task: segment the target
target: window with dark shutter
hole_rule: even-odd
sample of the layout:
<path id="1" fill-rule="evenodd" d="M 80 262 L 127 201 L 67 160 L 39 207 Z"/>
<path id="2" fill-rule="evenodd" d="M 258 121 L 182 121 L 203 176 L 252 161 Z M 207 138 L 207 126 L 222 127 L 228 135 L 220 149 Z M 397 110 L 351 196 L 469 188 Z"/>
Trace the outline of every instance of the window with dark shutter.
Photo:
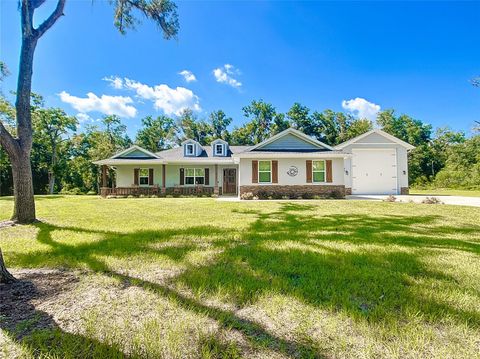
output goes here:
<path id="1" fill-rule="evenodd" d="M 141 186 L 145 186 L 149 185 L 149 172 L 150 172 L 148 168 L 141 168 L 137 171 L 139 171 L 138 180 L 138 184 Z"/>
<path id="2" fill-rule="evenodd" d="M 306 182 L 308 183 L 312 183 L 312 160 L 307 160 L 306 163 Z"/>
<path id="3" fill-rule="evenodd" d="M 252 183 L 258 183 L 258 162 L 257 160 L 253 160 L 252 163 Z"/>
<path id="4" fill-rule="evenodd" d="M 272 183 L 278 183 L 278 161 L 276 160 L 272 160 Z"/>
<path id="5" fill-rule="evenodd" d="M 326 160 L 326 182 L 330 183 L 333 182 L 332 164 L 332 160 Z"/>
<path id="6" fill-rule="evenodd" d="M 326 178 L 326 167 L 325 160 L 316 160 L 312 161 L 312 182 L 315 183 L 324 183 Z"/>

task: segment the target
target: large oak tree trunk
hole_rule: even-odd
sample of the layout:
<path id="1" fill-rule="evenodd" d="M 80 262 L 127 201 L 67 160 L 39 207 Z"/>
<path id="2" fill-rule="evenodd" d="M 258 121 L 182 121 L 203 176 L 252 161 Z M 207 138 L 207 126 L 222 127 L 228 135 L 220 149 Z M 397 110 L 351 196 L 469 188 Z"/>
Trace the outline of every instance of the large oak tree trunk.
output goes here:
<path id="1" fill-rule="evenodd" d="M 12 165 L 12 170 L 14 190 L 14 211 L 12 219 L 20 223 L 32 223 L 35 219 L 35 210 L 32 173 L 31 169 L 30 156 L 32 145 L 32 137 L 33 133 L 32 128 L 30 101 L 33 70 L 33 62 L 35 50 L 38 38 L 31 34 L 32 30 L 28 31 L 23 27 L 22 42 L 17 90 L 17 95 L 16 108 L 18 144 L 14 154 L 10 154 L 10 158 Z M 30 9 L 27 16 L 33 16 L 33 11 Z M 24 23 L 27 19 L 22 19 Z"/>
<path id="2" fill-rule="evenodd" d="M 0 283 L 4 284 L 7 283 L 11 283 L 17 281 L 15 277 L 11 274 L 8 271 L 5 265 L 1 249 L 0 250 Z"/>
<path id="3" fill-rule="evenodd" d="M 14 212 L 11 220 L 21 223 L 30 223 L 35 221 L 35 207 L 32 176 L 31 165 L 29 155 L 25 154 L 17 158 L 13 158 L 11 162 L 12 166 L 12 170 L 14 191 Z"/>

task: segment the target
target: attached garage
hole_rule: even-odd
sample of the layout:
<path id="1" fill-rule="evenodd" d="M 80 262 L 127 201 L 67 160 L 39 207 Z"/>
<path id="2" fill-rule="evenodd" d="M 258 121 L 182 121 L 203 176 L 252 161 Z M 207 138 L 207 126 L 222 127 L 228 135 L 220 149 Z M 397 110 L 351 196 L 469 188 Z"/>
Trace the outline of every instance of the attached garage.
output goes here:
<path id="1" fill-rule="evenodd" d="M 397 157 L 395 148 L 378 148 L 366 149 L 352 149 L 352 194 L 398 194 L 397 175 Z"/>
<path id="2" fill-rule="evenodd" d="M 394 194 L 408 194 L 408 152 L 415 147 L 379 129 L 374 129 L 341 144 L 336 146 L 335 148 L 351 154 L 351 158 L 346 158 L 344 162 L 344 180 L 346 192 L 354 194 L 373 194 L 377 195 Z"/>

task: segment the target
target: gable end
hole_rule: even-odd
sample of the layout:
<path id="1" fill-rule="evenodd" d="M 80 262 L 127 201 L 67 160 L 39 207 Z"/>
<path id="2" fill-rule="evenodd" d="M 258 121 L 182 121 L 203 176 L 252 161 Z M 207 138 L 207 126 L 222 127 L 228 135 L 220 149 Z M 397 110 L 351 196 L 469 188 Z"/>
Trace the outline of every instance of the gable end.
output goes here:
<path id="1" fill-rule="evenodd" d="M 315 145 L 304 140 L 292 134 L 287 134 L 271 142 L 257 148 L 254 150 L 260 150 L 264 151 L 268 150 L 275 151 L 285 150 L 292 151 L 318 150 L 319 146 Z"/>
<path id="2" fill-rule="evenodd" d="M 151 159 L 156 158 L 156 157 L 146 154 L 146 153 L 136 149 L 116 157 L 118 159 Z"/>
<path id="3" fill-rule="evenodd" d="M 369 144 L 394 144 L 396 143 L 386 137 L 376 132 L 374 132 L 356 141 L 356 143 Z"/>
<path id="4" fill-rule="evenodd" d="M 358 145 L 400 145 L 410 151 L 416 147 L 386 132 L 379 129 L 375 129 L 367 132 L 356 137 L 346 141 L 334 147 L 339 150 L 346 148 L 347 146 Z"/>
<path id="5" fill-rule="evenodd" d="M 290 151 L 297 152 L 320 151 L 326 151 L 333 150 L 332 147 L 305 134 L 304 133 L 293 128 L 289 128 L 252 147 L 249 151 Z"/>
<path id="6" fill-rule="evenodd" d="M 135 145 L 132 146 L 111 157 L 111 159 L 140 159 L 138 160 L 147 159 L 158 159 L 159 157 L 155 154 L 139 146 Z"/>

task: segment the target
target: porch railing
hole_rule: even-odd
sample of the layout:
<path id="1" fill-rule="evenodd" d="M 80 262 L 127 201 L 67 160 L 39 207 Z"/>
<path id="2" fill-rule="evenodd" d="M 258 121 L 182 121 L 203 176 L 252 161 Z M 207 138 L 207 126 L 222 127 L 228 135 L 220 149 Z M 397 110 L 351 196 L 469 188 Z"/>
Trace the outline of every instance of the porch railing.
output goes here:
<path id="1" fill-rule="evenodd" d="M 113 196 L 148 196 L 159 195 L 157 196 L 166 195 L 192 195 L 211 194 L 215 193 L 215 188 L 208 186 L 182 186 L 168 187 L 163 190 L 160 186 L 148 186 L 142 187 L 118 187 L 112 188 L 104 187 L 100 188 L 100 194 L 102 197 Z M 221 188 L 218 188 L 219 194 L 221 194 Z"/>

